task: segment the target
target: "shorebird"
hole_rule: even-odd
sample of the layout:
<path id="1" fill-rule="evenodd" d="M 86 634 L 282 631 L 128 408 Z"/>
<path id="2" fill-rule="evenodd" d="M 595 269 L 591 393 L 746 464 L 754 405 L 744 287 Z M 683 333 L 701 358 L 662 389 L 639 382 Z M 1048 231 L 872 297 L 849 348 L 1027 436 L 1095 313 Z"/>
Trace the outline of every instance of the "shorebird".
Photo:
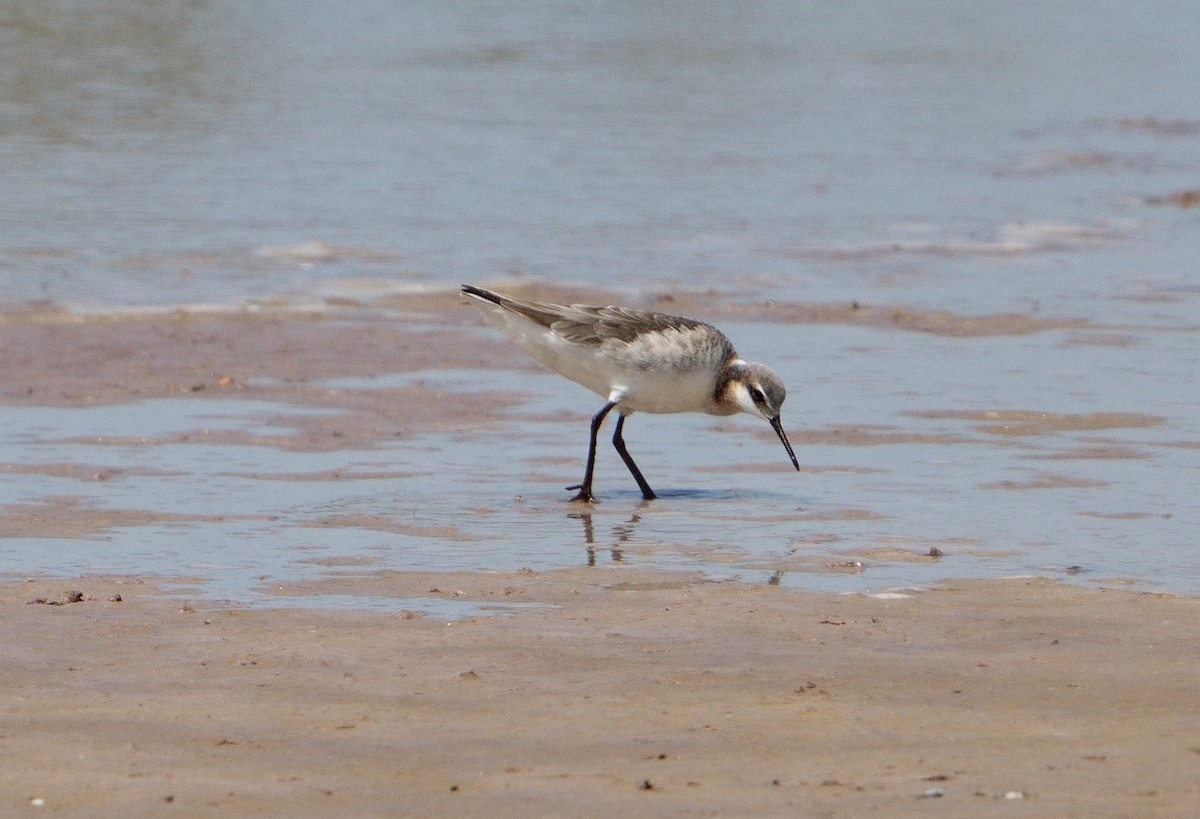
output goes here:
<path id="1" fill-rule="evenodd" d="M 461 292 L 472 299 L 487 323 L 501 331 L 541 364 L 600 395 L 606 402 L 591 420 L 589 445 L 583 481 L 566 489 L 579 491 L 572 501 L 595 503 L 592 490 L 598 432 L 607 414 L 616 407 L 620 411 L 612 441 L 647 501 L 657 498 L 624 445 L 623 425 L 632 412 L 663 413 L 698 412 L 724 416 L 744 412 L 764 418 L 773 427 L 797 470 L 799 465 L 779 418 L 786 391 L 780 377 L 767 366 L 741 360 L 727 337 L 711 325 L 688 318 L 613 306 L 557 305 L 518 299 L 464 284 Z"/>

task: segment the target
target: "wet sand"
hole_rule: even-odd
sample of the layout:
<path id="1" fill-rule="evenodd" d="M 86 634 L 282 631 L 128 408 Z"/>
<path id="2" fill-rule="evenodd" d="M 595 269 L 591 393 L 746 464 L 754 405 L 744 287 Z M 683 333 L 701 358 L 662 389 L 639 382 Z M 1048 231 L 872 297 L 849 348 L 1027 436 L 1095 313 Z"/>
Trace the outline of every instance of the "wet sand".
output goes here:
<path id="1" fill-rule="evenodd" d="M 536 604 L 512 614 L 447 622 L 410 613 L 238 609 L 188 603 L 160 595 L 152 582 L 130 578 L 9 582 L 1 586 L 0 678 L 6 695 L 0 745 L 0 803 L 7 815 L 30 815 L 31 799 L 52 815 L 422 816 L 769 815 L 810 816 L 1190 816 L 1200 804 L 1200 696 L 1194 652 L 1200 609 L 1194 599 L 1074 588 L 1034 579 L 953 584 L 899 599 L 825 595 L 632 569 L 597 568 L 561 571 L 444 575 L 385 573 L 340 581 L 341 590 Z"/>
<path id="2" fill-rule="evenodd" d="M 897 599 L 826 595 L 617 565 L 548 572 L 442 574 L 369 571 L 278 591 L 290 605 L 307 593 L 433 598 L 498 604 L 500 614 L 451 622 L 412 613 L 245 609 L 171 595 L 148 577 L 20 578 L 0 585 L 0 679 L 6 695 L 0 733 L 0 810 L 7 815 L 244 815 L 721 815 L 858 816 L 867 815 L 1192 816 L 1200 804 L 1200 695 L 1195 659 L 1200 610 L 1195 598 L 1071 587 L 1037 579 L 953 583 Z M 479 343 L 450 295 L 404 305 L 423 329 L 350 305 L 331 305 L 323 314 L 180 314 L 82 319 L 47 308 L 0 317 L 0 401 L 27 406 L 80 406 L 176 396 L 254 398 L 343 411 L 338 415 L 287 418 L 294 435 L 264 442 L 226 431 L 229 441 L 303 449 L 366 448 L 386 439 L 486 422 L 487 412 L 516 404 L 518 392 L 459 396 L 430 413 L 427 388 L 331 389 L 313 380 L 456 367 L 531 368 L 509 345 Z M 89 537 L 110 527 L 170 519 L 170 509 L 92 510 L 68 498 L 5 506 L 4 537 Z M 1027 319 L 932 316 L 922 325 L 911 309 L 869 313 L 898 330 L 955 334 L 1032 332 Z M 984 424 L 1106 427 L 1112 417 L 984 416 L 967 419 Z M 5 464 L 6 471 L 109 477 L 119 465 Z M 859 322 L 864 308 L 792 307 L 786 320 Z M 729 314 L 778 320 L 779 306 L 728 308 Z"/>
<path id="3" fill-rule="evenodd" d="M 184 395 L 205 397 L 225 395 L 338 406 L 329 390 L 315 390 L 306 383 L 315 379 L 374 375 L 446 367 L 537 369 L 513 345 L 482 343 L 468 329 L 480 326 L 475 313 L 462 305 L 457 292 L 387 298 L 369 306 L 332 300 L 310 310 L 268 309 L 79 316 L 47 305 L 1 313 L 0 401 L 10 405 L 80 406 Z M 840 324 L 961 337 L 1009 335 L 1091 326 L 1085 319 L 1007 314 L 971 316 L 905 306 L 787 302 L 738 303 L 711 293 L 681 292 L 652 296 L 635 306 L 714 320 L 727 319 L 803 324 Z M 621 297 L 598 289 L 507 284 L 503 289 L 516 295 L 562 303 L 612 303 Z"/>

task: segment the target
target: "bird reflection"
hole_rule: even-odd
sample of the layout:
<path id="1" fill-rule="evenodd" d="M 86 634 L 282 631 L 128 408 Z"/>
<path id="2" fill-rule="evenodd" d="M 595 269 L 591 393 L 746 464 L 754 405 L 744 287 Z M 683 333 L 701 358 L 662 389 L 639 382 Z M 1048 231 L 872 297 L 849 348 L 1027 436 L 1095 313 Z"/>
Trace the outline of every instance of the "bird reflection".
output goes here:
<path id="1" fill-rule="evenodd" d="M 611 563 L 622 563 L 624 559 L 622 545 L 628 543 L 637 527 L 641 522 L 641 514 L 633 513 L 628 520 L 615 524 L 612 529 L 612 537 L 615 541 L 608 549 Z M 590 568 L 597 564 L 595 545 L 596 541 L 593 514 L 589 511 L 568 513 L 568 517 L 580 520 L 583 525 L 586 548 L 587 564 Z"/>

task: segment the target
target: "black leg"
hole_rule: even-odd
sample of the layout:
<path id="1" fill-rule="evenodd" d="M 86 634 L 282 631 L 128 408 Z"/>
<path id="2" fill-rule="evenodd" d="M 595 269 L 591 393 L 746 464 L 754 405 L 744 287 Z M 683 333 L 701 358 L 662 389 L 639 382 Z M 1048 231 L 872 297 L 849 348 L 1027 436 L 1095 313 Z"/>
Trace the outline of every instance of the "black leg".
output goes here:
<path id="1" fill-rule="evenodd" d="M 649 500 L 656 499 L 656 495 L 646 481 L 626 448 L 622 433 L 626 416 L 622 412 L 619 416 L 615 429 L 612 441 L 615 448 L 630 471 L 642 492 L 644 499 Z"/>
<path id="2" fill-rule="evenodd" d="M 592 487 L 598 431 L 606 416 L 617 403 L 608 401 L 593 418 L 591 424 L 589 446 L 584 478 L 581 484 L 567 487 L 569 489 L 579 489 L 578 494 L 571 500 L 590 503 L 596 502 L 592 492 Z"/>

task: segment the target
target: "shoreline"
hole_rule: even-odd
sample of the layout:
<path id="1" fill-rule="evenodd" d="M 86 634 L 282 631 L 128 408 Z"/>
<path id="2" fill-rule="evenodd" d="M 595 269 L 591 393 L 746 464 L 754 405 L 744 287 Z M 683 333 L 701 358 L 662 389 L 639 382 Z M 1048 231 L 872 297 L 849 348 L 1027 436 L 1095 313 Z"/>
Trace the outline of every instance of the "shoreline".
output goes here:
<path id="1" fill-rule="evenodd" d="M 1002 808 L 1026 816 L 1185 816 L 1200 800 L 1197 686 L 1190 646 L 1200 626 L 1200 601 L 1160 594 L 1081 589 L 1043 580 L 965 581 L 894 600 L 804 592 L 661 571 L 596 568 L 543 572 L 433 574 L 385 572 L 340 584 L 402 597 L 419 589 L 470 600 L 536 603 L 509 614 L 448 622 L 415 614 L 227 607 L 185 602 L 144 578 L 105 577 L 1 583 L 0 673 L 9 696 L 0 746 L 0 781 L 7 810 L 20 816 L 38 799 L 55 814 L 324 815 L 696 815 L 987 815 Z"/>

